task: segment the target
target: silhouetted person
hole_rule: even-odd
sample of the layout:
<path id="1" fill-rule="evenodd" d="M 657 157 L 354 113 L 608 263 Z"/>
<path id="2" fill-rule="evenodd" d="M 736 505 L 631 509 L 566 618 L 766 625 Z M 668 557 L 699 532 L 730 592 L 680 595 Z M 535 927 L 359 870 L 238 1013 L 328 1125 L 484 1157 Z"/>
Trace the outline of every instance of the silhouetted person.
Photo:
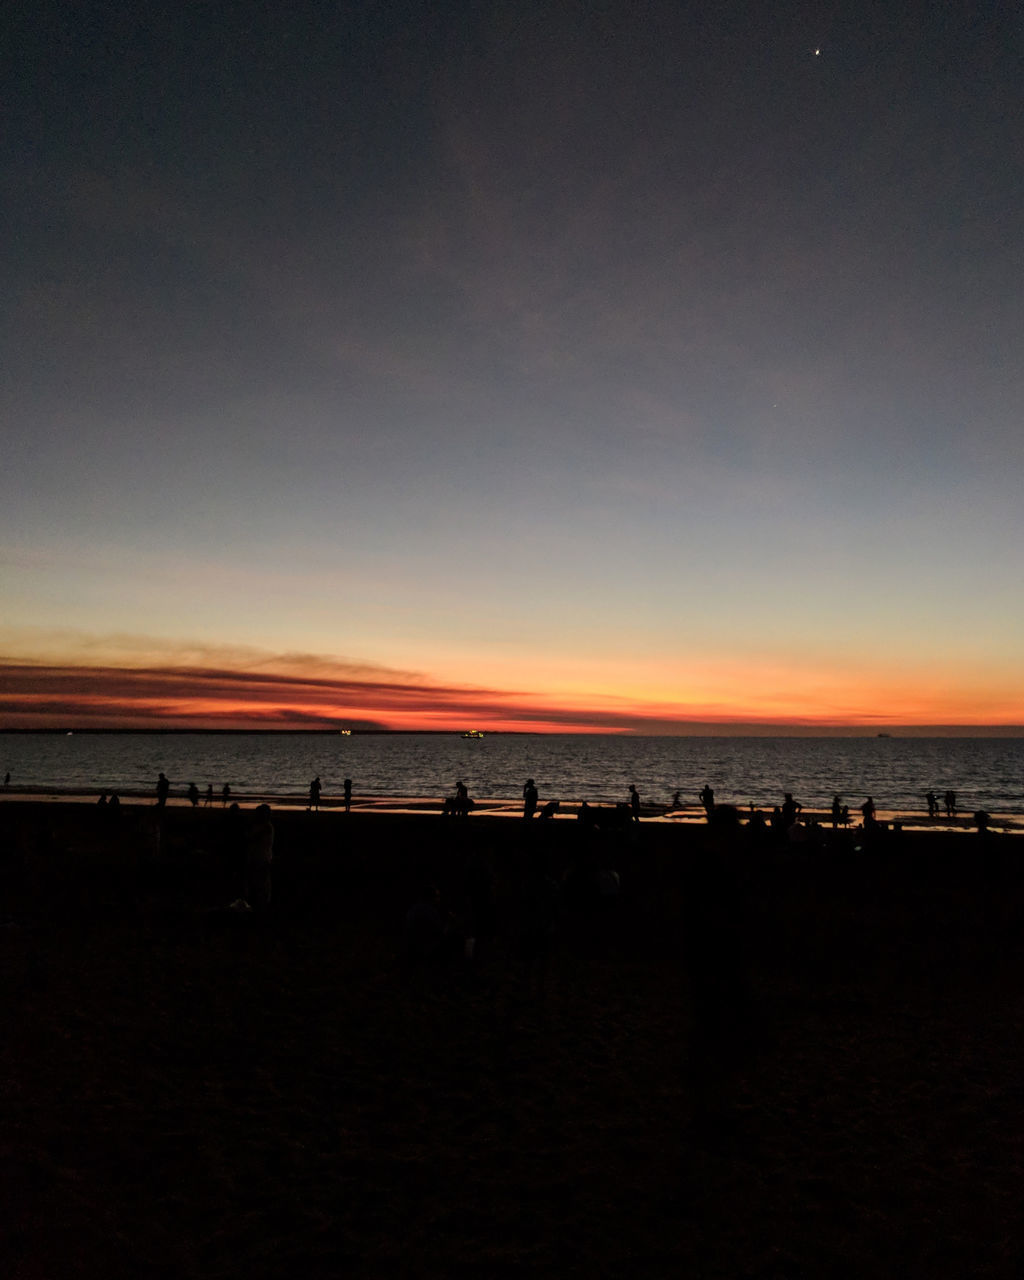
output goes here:
<path id="1" fill-rule="evenodd" d="M 544 854 L 539 849 L 531 855 L 522 889 L 519 907 L 519 933 L 520 953 L 527 985 L 536 985 L 538 995 L 543 991 L 558 911 L 560 890 L 558 884 L 547 872 Z"/>
<path id="2" fill-rule="evenodd" d="M 628 789 L 630 794 L 630 801 L 629 801 L 632 819 L 635 822 L 639 823 L 641 803 L 640 795 L 634 784 L 630 784 Z"/>
<path id="3" fill-rule="evenodd" d="M 553 818 L 554 814 L 559 810 L 559 801 L 553 800 L 546 803 L 541 809 L 539 815 L 539 820 L 545 820 Z"/>
<path id="4" fill-rule="evenodd" d="M 261 804 L 256 809 L 246 842 L 247 900 L 255 908 L 267 907 L 271 899 L 271 867 L 273 856 L 274 828 L 270 819 L 271 810 L 267 804 Z"/>
<path id="5" fill-rule="evenodd" d="M 843 805 L 841 810 L 840 819 L 840 824 L 844 829 L 849 827 L 850 821 L 849 807 L 847 805 Z"/>
<path id="6" fill-rule="evenodd" d="M 97 802 L 97 806 L 101 808 L 107 808 L 107 797 L 106 793 L 101 793 Z"/>
<path id="7" fill-rule="evenodd" d="M 869 796 L 861 807 L 861 811 L 863 818 L 865 827 L 870 826 L 875 824 L 876 814 L 876 810 L 873 798 Z"/>
<path id="8" fill-rule="evenodd" d="M 681 790 L 677 790 L 673 792 L 670 804 L 671 810 L 678 810 L 681 806 Z"/>
<path id="9" fill-rule="evenodd" d="M 944 795 L 944 801 L 946 816 L 951 818 L 956 816 L 957 812 L 956 799 L 956 793 L 952 790 L 947 790 Z"/>
<path id="10" fill-rule="evenodd" d="M 191 805 L 193 808 L 198 807 L 200 796 L 199 790 L 194 782 L 190 782 L 187 791 L 187 795 Z"/>
<path id="11" fill-rule="evenodd" d="M 231 795 L 231 786 L 226 782 L 223 786 L 221 794 L 222 802 L 222 807 L 227 805 Z"/>
<path id="12" fill-rule="evenodd" d="M 524 814 L 524 818 L 531 819 L 536 812 L 538 804 L 538 792 L 533 778 L 528 778 L 523 788 Z"/>
<path id="13" fill-rule="evenodd" d="M 715 799 L 714 792 L 708 783 L 706 784 L 699 794 L 699 799 L 709 819 L 715 807 Z"/>
<path id="14" fill-rule="evenodd" d="M 109 797 L 107 805 L 108 814 L 117 815 L 120 808 L 120 802 L 118 793 L 112 792 Z"/>
<path id="15" fill-rule="evenodd" d="M 784 793 L 784 802 L 781 809 L 782 821 L 784 829 L 787 830 L 795 823 L 797 816 L 802 810 L 802 806 L 795 800 L 792 793 Z"/>
<path id="16" fill-rule="evenodd" d="M 973 814 L 973 821 L 977 829 L 979 835 L 985 836 L 990 834 L 990 826 L 991 818 L 990 814 L 982 809 L 980 809 Z"/>
<path id="17" fill-rule="evenodd" d="M 464 818 L 468 817 L 471 805 L 467 787 L 461 779 L 457 783 L 456 787 L 455 802 L 455 816 Z"/>
<path id="18" fill-rule="evenodd" d="M 934 791 L 930 790 L 926 795 L 926 801 L 929 817 L 933 818 L 937 816 L 939 811 L 939 806 L 937 797 Z"/>
<path id="19" fill-rule="evenodd" d="M 449 931 L 451 922 L 448 914 L 443 908 L 440 890 L 434 884 L 427 884 L 418 899 L 407 912 L 405 922 L 406 963 L 423 963 L 444 959 L 448 950 Z"/>
<path id="20" fill-rule="evenodd" d="M 343 783 L 344 801 L 344 808 L 346 813 L 350 812 L 352 795 L 352 780 L 349 778 L 345 778 Z"/>
<path id="21" fill-rule="evenodd" d="M 168 780 L 162 771 L 159 775 L 156 788 L 157 803 L 158 807 L 164 807 L 168 798 L 170 789 L 170 785 Z"/>
<path id="22" fill-rule="evenodd" d="M 842 816 L 842 801 L 840 795 L 834 794 L 831 807 L 831 817 L 832 829 L 835 830 L 840 824 Z"/>
<path id="23" fill-rule="evenodd" d="M 320 807 L 320 776 L 318 773 L 309 786 L 309 804 L 306 805 L 306 813 L 311 809 L 319 811 Z"/>
<path id="24" fill-rule="evenodd" d="M 209 783 L 205 795 L 204 807 L 208 807 L 212 805 L 214 798 L 214 791 L 213 784 Z"/>

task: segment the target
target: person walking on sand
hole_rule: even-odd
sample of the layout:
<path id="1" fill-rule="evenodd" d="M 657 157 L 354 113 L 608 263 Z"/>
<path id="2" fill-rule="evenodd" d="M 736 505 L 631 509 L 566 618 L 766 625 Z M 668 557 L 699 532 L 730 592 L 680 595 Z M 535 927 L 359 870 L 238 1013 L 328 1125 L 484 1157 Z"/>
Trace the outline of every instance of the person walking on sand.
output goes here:
<path id="1" fill-rule="evenodd" d="M 640 794 L 634 784 L 629 784 L 630 801 L 629 799 L 632 820 L 638 824 L 640 821 L 640 813 L 641 803 Z"/>
<path id="2" fill-rule="evenodd" d="M 225 808 L 228 802 L 231 798 L 231 784 L 226 781 L 220 791 L 220 798 L 221 808 Z"/>
<path id="3" fill-rule="evenodd" d="M 309 788 L 309 804 L 306 811 L 318 811 L 321 791 L 321 782 L 318 774 L 311 782 Z"/>
<path id="4" fill-rule="evenodd" d="M 168 780 L 163 772 L 160 772 L 156 786 L 157 807 L 165 807 L 169 795 L 170 785 Z"/>
<path id="5" fill-rule="evenodd" d="M 531 819 L 535 815 L 538 804 L 538 792 L 533 778 L 528 778 L 523 788 L 524 811 L 523 816 L 527 819 Z"/>
<path id="6" fill-rule="evenodd" d="M 246 842 L 246 897 L 251 906 L 258 909 L 269 906 L 271 898 L 271 867 L 273 856 L 274 828 L 270 820 L 271 808 L 265 803 L 258 806 Z"/>
<path id="7" fill-rule="evenodd" d="M 352 780 L 349 778 L 345 778 L 343 784 L 343 791 L 344 809 L 346 813 L 350 813 L 352 794 Z"/>
<path id="8" fill-rule="evenodd" d="M 938 800 L 935 791 L 931 790 L 925 795 L 929 818 L 933 818 L 938 816 L 939 808 Z"/>
<path id="9" fill-rule="evenodd" d="M 709 819 L 709 821 L 715 807 L 715 799 L 714 792 L 708 783 L 706 784 L 699 794 L 699 799 Z"/>

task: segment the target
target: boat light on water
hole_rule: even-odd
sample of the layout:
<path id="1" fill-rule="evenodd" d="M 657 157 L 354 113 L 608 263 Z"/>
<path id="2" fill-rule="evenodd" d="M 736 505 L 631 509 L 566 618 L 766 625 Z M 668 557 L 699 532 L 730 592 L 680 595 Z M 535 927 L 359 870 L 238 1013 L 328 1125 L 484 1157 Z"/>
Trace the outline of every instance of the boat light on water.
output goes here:
<path id="1" fill-rule="evenodd" d="M 484 737 L 484 733 L 479 730 L 470 730 L 465 732 L 461 735 L 463 739 L 481 739 Z"/>

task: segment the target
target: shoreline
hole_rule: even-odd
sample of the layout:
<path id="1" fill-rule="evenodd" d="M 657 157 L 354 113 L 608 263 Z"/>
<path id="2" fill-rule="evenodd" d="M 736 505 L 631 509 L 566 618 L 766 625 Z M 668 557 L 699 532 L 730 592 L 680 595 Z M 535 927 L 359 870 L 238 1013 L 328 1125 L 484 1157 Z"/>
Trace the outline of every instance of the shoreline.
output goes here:
<path id="1" fill-rule="evenodd" d="M 965 812 L 952 819 L 908 810 L 877 809 L 878 824 L 900 824 L 904 832 L 977 835 L 973 815 Z M 435 796 L 400 797 L 363 794 L 352 798 L 351 814 L 383 814 L 425 816 L 442 814 L 444 800 Z M 46 787 L 12 787 L 0 793 L 0 804 L 7 802 L 96 807 L 100 792 Z M 703 807 L 696 804 L 674 808 L 669 805 L 645 805 L 641 811 L 641 824 L 686 827 L 705 827 L 706 817 Z M 244 810 L 266 803 L 278 813 L 303 813 L 308 811 L 308 796 L 283 793 L 238 792 L 231 795 L 229 802 Z M 499 798 L 475 798 L 472 817 L 523 821 L 522 802 Z M 1024 813 L 1002 811 L 990 814 L 989 831 L 997 835 L 1024 836 Z M 852 821 L 848 827 L 832 830 L 830 810 L 804 807 L 801 818 L 818 823 L 826 835 L 861 832 L 861 824 Z M 152 791 L 117 792 L 123 808 L 157 808 Z M 563 802 L 551 820 L 562 823 L 579 819 L 580 801 L 572 800 Z M 346 817 L 343 801 L 338 797 L 321 798 L 318 814 Z M 586 802 L 595 815 L 623 809 L 627 806 L 610 802 Z M 185 796 L 170 796 L 165 807 L 175 811 L 188 811 L 193 807 Z M 201 800 L 196 812 L 225 810 L 226 806 L 217 797 L 211 805 Z M 745 826 L 749 814 L 748 809 L 735 805 Z M 763 808 L 757 811 L 769 819 L 771 810 Z"/>

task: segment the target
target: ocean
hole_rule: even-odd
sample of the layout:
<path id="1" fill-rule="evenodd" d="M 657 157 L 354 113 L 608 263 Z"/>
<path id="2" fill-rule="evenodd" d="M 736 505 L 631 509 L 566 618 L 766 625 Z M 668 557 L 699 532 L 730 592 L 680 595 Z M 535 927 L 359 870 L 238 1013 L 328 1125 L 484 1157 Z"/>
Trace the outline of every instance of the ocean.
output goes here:
<path id="1" fill-rule="evenodd" d="M 1024 739 L 936 738 L 774 738 L 642 737 L 611 735 L 488 735 L 475 741 L 447 735 L 161 734 L 0 735 L 0 773 L 10 770 L 12 786 L 90 793 L 152 791 L 158 772 L 166 773 L 177 795 L 193 780 L 203 792 L 211 782 L 217 795 L 226 781 L 235 793 L 303 797 L 314 774 L 320 776 L 326 797 L 340 792 L 344 778 L 351 777 L 355 796 L 440 797 L 450 794 L 461 777 L 475 798 L 517 799 L 527 776 L 535 778 L 542 804 L 545 800 L 607 802 L 626 801 L 628 784 L 635 783 L 646 803 L 666 803 L 678 789 L 684 804 L 697 804 L 698 791 L 708 782 L 719 802 L 772 807 L 789 790 L 806 807 L 827 807 L 837 791 L 854 810 L 870 794 L 880 810 L 922 810 L 926 791 L 956 791 L 961 812 L 982 808 L 994 813 L 1024 813 Z"/>

